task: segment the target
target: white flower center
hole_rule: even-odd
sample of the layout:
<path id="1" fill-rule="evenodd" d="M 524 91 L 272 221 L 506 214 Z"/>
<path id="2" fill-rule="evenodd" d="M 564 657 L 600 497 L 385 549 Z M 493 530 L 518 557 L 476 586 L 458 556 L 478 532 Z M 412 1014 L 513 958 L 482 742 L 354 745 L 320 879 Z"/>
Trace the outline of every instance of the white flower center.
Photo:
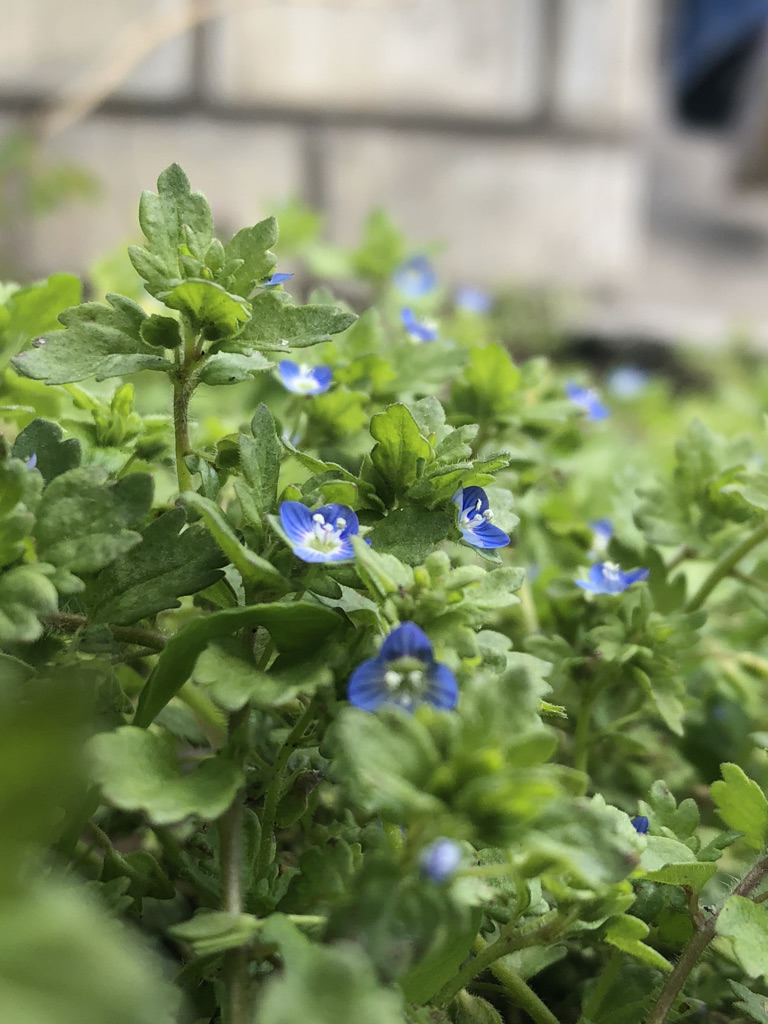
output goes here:
<path id="1" fill-rule="evenodd" d="M 617 563 L 605 562 L 603 565 L 602 574 L 605 580 L 609 582 L 619 582 L 621 572 L 620 567 Z"/>
<path id="2" fill-rule="evenodd" d="M 493 513 L 489 507 L 484 511 L 480 511 L 482 501 L 478 498 L 472 508 L 466 510 L 460 518 L 460 526 L 466 530 L 473 531 L 484 524 L 492 522 L 493 518 Z"/>
<path id="3" fill-rule="evenodd" d="M 416 659 L 405 657 L 393 663 L 398 667 L 390 667 L 383 673 L 383 683 L 391 697 L 404 707 L 409 708 L 422 693 L 425 687 L 424 665 Z"/>
<path id="4" fill-rule="evenodd" d="M 308 548 L 327 554 L 336 553 L 341 547 L 343 542 L 340 535 L 347 523 L 340 517 L 336 522 L 336 527 L 326 521 L 322 513 L 315 513 L 312 517 L 313 525 L 310 533 L 305 537 L 304 542 Z"/>
<path id="5" fill-rule="evenodd" d="M 311 375 L 312 368 L 304 363 L 299 366 L 299 372 L 294 381 L 294 386 L 295 390 L 304 393 L 308 393 L 317 389 L 317 383 Z"/>

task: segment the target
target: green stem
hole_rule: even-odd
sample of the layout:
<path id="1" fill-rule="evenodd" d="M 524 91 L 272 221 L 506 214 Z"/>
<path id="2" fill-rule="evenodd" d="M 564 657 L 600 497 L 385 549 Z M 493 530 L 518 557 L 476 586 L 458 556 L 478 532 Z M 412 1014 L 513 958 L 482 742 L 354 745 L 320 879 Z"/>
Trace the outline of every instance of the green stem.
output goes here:
<path id="1" fill-rule="evenodd" d="M 207 695 L 191 682 L 187 682 L 182 687 L 177 696 L 194 714 L 206 738 L 213 748 L 217 749 L 224 744 L 226 737 L 226 719 L 223 713 Z"/>
<path id="2" fill-rule="evenodd" d="M 237 793 L 231 806 L 218 820 L 219 844 L 219 857 L 222 891 L 222 909 L 233 915 L 243 914 L 243 887 L 242 883 L 243 867 L 242 836 L 244 788 Z M 224 957 L 224 971 L 228 1011 L 227 1018 L 228 1024 L 253 1024 L 253 997 L 247 950 L 241 947 L 229 951 Z M 230 717 L 229 736 L 233 737 L 251 711 L 247 705 Z"/>
<path id="3" fill-rule="evenodd" d="M 560 1024 L 557 1018 L 520 976 L 504 963 L 498 961 L 491 965 L 491 970 L 496 977 L 504 986 L 509 996 L 513 1002 L 527 1013 L 536 1024 Z M 485 942 L 479 936 L 479 942 Z"/>
<path id="4" fill-rule="evenodd" d="M 704 603 L 710 594 L 721 580 L 726 577 L 737 564 L 755 547 L 768 538 L 768 519 L 750 533 L 741 541 L 724 554 L 716 563 L 697 591 L 688 602 L 686 606 L 686 611 L 691 612 L 698 610 Z"/>
<path id="5" fill-rule="evenodd" d="M 272 839 L 275 826 L 277 807 L 281 793 L 284 773 L 291 755 L 304 735 L 314 716 L 318 705 L 318 698 L 316 694 L 309 702 L 284 741 L 277 754 L 272 769 L 272 775 L 266 793 L 261 826 L 261 834 L 254 872 L 256 882 L 264 877 L 269 867 Z"/>
<path id="6" fill-rule="evenodd" d="M 476 956 L 467 962 L 452 979 L 448 981 L 432 1000 L 435 1006 L 444 1006 L 450 1003 L 458 993 L 478 975 L 493 964 L 500 958 L 518 949 L 539 944 L 544 938 L 549 936 L 550 930 L 557 927 L 562 920 L 557 912 L 553 910 L 526 925 L 513 930 L 506 926 L 494 943 L 488 944 L 479 935 L 473 946 Z"/>
<path id="7" fill-rule="evenodd" d="M 717 920 L 722 909 L 722 905 L 717 912 L 706 918 L 701 926 L 693 935 L 684 949 L 667 979 L 651 1012 L 645 1024 L 662 1024 L 673 1006 L 682 988 L 702 953 L 715 935 Z M 759 886 L 768 873 L 768 856 L 757 862 L 736 886 L 731 895 L 747 896 Z"/>
<path id="8" fill-rule="evenodd" d="M 137 627 L 129 627 L 110 625 L 108 626 L 116 640 L 149 648 L 155 651 L 161 651 L 166 647 L 167 637 L 161 633 Z M 46 621 L 52 626 L 66 632 L 75 632 L 89 625 L 86 616 L 62 613 L 58 613 L 48 617 Z"/>
<path id="9" fill-rule="evenodd" d="M 601 1007 L 624 963 L 624 954 L 619 950 L 615 950 L 602 974 L 592 989 L 584 1005 L 577 1024 L 591 1024 Z"/>
<path id="10" fill-rule="evenodd" d="M 536 609 L 535 602 L 531 586 L 528 580 L 525 579 L 518 593 L 521 604 L 521 609 L 526 629 L 529 634 L 535 634 L 540 633 L 541 629 Z"/>
<path id="11" fill-rule="evenodd" d="M 182 493 L 191 489 L 191 475 L 185 461 L 185 456 L 191 452 L 191 446 L 189 436 L 189 404 L 193 390 L 186 368 L 182 366 L 177 372 L 174 381 L 173 410 L 176 467 L 179 492 Z"/>
<path id="12" fill-rule="evenodd" d="M 588 775 L 588 767 L 591 713 L 594 697 L 585 695 L 582 701 L 576 723 L 574 738 L 574 766 L 578 770 Z"/>

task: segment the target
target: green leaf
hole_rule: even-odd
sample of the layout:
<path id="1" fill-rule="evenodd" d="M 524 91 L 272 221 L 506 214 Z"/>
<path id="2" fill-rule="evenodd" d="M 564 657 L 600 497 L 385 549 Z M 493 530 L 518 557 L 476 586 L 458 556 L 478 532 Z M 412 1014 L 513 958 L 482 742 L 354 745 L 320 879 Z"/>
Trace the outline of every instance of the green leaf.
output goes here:
<path id="1" fill-rule="evenodd" d="M 716 931 L 719 936 L 729 939 L 734 956 L 745 972 L 752 977 L 762 977 L 768 981 L 768 915 L 764 906 L 755 904 L 752 900 L 738 895 L 730 895 L 717 918 Z"/>
<path id="2" fill-rule="evenodd" d="M 90 583 L 83 598 L 92 622 L 105 622 L 119 625 L 130 624 L 163 610 L 180 606 L 179 597 L 196 593 L 212 585 L 222 576 L 221 567 L 227 559 L 202 525 L 194 524 L 180 532 L 185 525 L 185 515 L 182 509 L 173 509 L 154 520 L 142 532 L 142 542 L 127 554 L 120 556 Z"/>
<path id="3" fill-rule="evenodd" d="M 744 832 L 744 842 L 756 849 L 764 849 L 768 836 L 768 801 L 760 788 L 754 781 L 750 780 L 737 764 L 725 763 L 720 766 L 724 781 L 719 780 L 713 783 L 710 789 L 711 795 L 721 818 L 731 828 Z"/>
<path id="4" fill-rule="evenodd" d="M 0 370 L 4 369 L 12 357 L 39 335 L 59 328 L 58 317 L 63 310 L 80 302 L 81 298 L 81 283 L 78 277 L 67 274 L 54 274 L 44 281 L 15 290 L 0 310 Z"/>
<path id="5" fill-rule="evenodd" d="M 482 910 L 479 906 L 472 913 L 465 929 L 445 936 L 441 943 L 397 980 L 408 1002 L 419 1005 L 425 1004 L 454 976 L 468 955 L 478 932 L 482 918 Z"/>
<path id="6" fill-rule="evenodd" d="M 406 406 L 397 402 L 371 418 L 370 433 L 376 442 L 370 454 L 371 461 L 387 485 L 389 503 L 406 492 L 419 478 L 432 454 L 430 444 L 421 434 L 415 420 Z"/>
<path id="7" fill-rule="evenodd" d="M 93 301 L 68 309 L 59 318 L 65 329 L 47 333 L 33 343 L 33 348 L 21 353 L 12 360 L 14 368 L 25 376 L 44 380 L 48 384 L 70 383 L 94 376 L 98 379 L 149 369 L 169 371 L 174 365 L 159 355 L 157 350 L 141 339 L 141 327 L 147 314 L 133 301 L 122 296 L 107 295 L 108 306 Z"/>
<path id="8" fill-rule="evenodd" d="M 197 956 L 207 956 L 227 949 L 238 948 L 250 942 L 259 934 L 264 922 L 250 914 L 231 914 L 224 911 L 202 910 L 189 920 L 170 928 L 169 932 L 175 938 L 189 944 Z"/>
<path id="9" fill-rule="evenodd" d="M 92 777 L 100 787 L 106 800 L 122 810 L 144 812 L 154 824 L 163 825 L 178 822 L 191 815 L 210 820 L 217 818 L 230 806 L 243 781 L 242 772 L 236 764 L 223 755 L 206 758 L 190 769 L 180 763 L 175 752 L 175 740 L 166 734 L 161 735 L 135 726 L 123 726 L 115 731 L 96 735 L 88 743 Z"/>
<path id="10" fill-rule="evenodd" d="M 58 607 L 58 596 L 54 584 L 35 565 L 15 567 L 0 574 L 0 644 L 19 643 L 31 643 L 42 634 L 40 619 L 54 614 Z"/>
<path id="11" fill-rule="evenodd" d="M 666 972 L 671 971 L 671 966 L 667 960 L 653 948 L 647 945 L 642 941 L 649 935 L 649 927 L 641 920 L 630 915 L 625 914 L 610 920 L 604 935 L 605 941 L 617 948 L 633 956 L 642 962 Z"/>
<path id="12" fill-rule="evenodd" d="M 140 328 L 140 337 L 148 344 L 157 348 L 175 349 L 181 345 L 183 340 L 181 334 L 179 321 L 175 318 L 157 314 L 152 314 L 143 321 Z"/>
<path id="13" fill-rule="evenodd" d="M 255 284 L 272 273 L 277 263 L 277 259 L 270 249 L 278 240 L 278 225 L 275 217 L 270 217 L 253 226 L 245 228 L 236 233 L 224 247 L 226 261 L 236 260 L 239 264 L 228 279 L 228 287 L 238 294 L 249 297 Z"/>
<path id="14" fill-rule="evenodd" d="M 147 474 L 131 474 L 111 486 L 106 485 L 107 472 L 96 466 L 69 471 L 55 478 L 44 491 L 38 508 L 34 534 L 40 559 L 49 562 L 59 570 L 58 583 L 69 591 L 81 588 L 71 575 L 97 572 L 141 541 L 141 536 L 132 529 L 142 523 L 151 505 L 153 492 L 153 478 Z"/>
<path id="15" fill-rule="evenodd" d="M 207 528 L 219 546 L 245 579 L 255 583 L 268 585 L 279 590 L 286 590 L 288 585 L 281 573 L 269 562 L 246 547 L 238 538 L 232 525 L 219 505 L 208 498 L 194 492 L 186 492 L 180 497 L 183 502 L 201 514 Z"/>
<path id="16" fill-rule="evenodd" d="M 649 880 L 672 885 L 688 886 L 698 893 L 702 890 L 707 881 L 715 875 L 718 867 L 712 862 L 679 864 L 671 863 L 659 869 L 648 872 L 646 876 Z"/>
<path id="17" fill-rule="evenodd" d="M 236 333 L 241 323 L 247 320 L 250 313 L 250 304 L 240 296 L 230 294 L 220 285 L 208 279 L 190 278 L 158 294 L 158 298 L 168 307 L 180 311 L 188 317 L 196 330 L 208 338 L 215 340 L 226 338 Z"/>
<path id="18" fill-rule="evenodd" d="M 412 506 L 392 510 L 388 515 L 377 524 L 369 535 L 372 544 L 376 550 L 387 552 L 409 565 L 420 565 L 441 541 L 447 537 L 453 525 L 454 516 L 448 509 L 429 512 Z"/>
<path id="19" fill-rule="evenodd" d="M 460 410 L 467 413 L 481 423 L 513 408 L 517 391 L 520 384 L 520 371 L 512 361 L 507 351 L 499 344 L 493 343 L 480 348 L 473 348 L 470 353 L 469 362 L 461 377 L 455 382 L 453 392 L 455 402 Z"/>
<path id="20" fill-rule="evenodd" d="M 62 441 L 63 431 L 59 425 L 43 419 L 35 419 L 17 435 L 12 451 L 14 457 L 26 461 L 34 454 L 36 458 L 36 467 L 46 483 L 71 469 L 79 467 L 82 456 L 80 443 L 75 437 Z"/>
<path id="21" fill-rule="evenodd" d="M 352 536 L 351 540 L 356 558 L 356 570 L 362 581 L 374 598 L 386 597 L 403 589 L 408 590 L 412 588 L 414 583 L 413 570 L 393 555 L 376 552 L 358 536 Z"/>
<path id="22" fill-rule="evenodd" d="M 139 221 L 147 241 L 146 249 L 129 247 L 129 255 L 135 268 L 147 283 L 147 290 L 155 296 L 185 276 L 182 255 L 187 250 L 197 265 L 198 274 L 202 270 L 203 262 L 212 240 L 212 218 L 210 208 L 202 192 L 192 192 L 187 176 L 178 164 L 172 164 L 161 173 L 157 181 L 158 193 L 143 191 L 139 206 Z"/>
<path id="23" fill-rule="evenodd" d="M 278 651 L 309 651 L 316 648 L 343 624 L 343 619 L 332 610 L 319 605 L 302 602 L 260 604 L 243 608 L 229 608 L 189 622 L 170 638 L 141 692 L 134 721 L 137 726 L 147 727 L 188 679 L 197 658 L 211 640 L 231 635 L 241 629 L 260 625 L 267 629 Z"/>
<path id="24" fill-rule="evenodd" d="M 389 278 L 398 265 L 404 261 L 406 254 L 405 239 L 388 214 L 383 209 L 376 209 L 369 214 L 363 229 L 363 240 L 360 248 L 353 254 L 354 266 L 357 272 L 363 276 L 376 280 Z"/>
<path id="25" fill-rule="evenodd" d="M 235 490 L 243 515 L 260 538 L 264 529 L 265 516 L 275 511 L 277 503 L 278 483 L 282 458 L 282 450 L 272 415 L 266 405 L 260 404 L 251 422 L 252 437 L 241 433 L 238 442 L 240 465 L 244 479 L 236 481 Z"/>
<path id="26" fill-rule="evenodd" d="M 222 352 L 213 355 L 204 365 L 200 374 L 200 380 L 209 386 L 234 384 L 255 378 L 261 373 L 274 367 L 274 363 L 269 361 L 259 353 L 253 353 L 249 355 Z"/>
<path id="27" fill-rule="evenodd" d="M 260 1024 L 294 1024 L 298 1021 L 310 1021 L 314 1024 L 338 1024 L 342 1021 L 364 1022 L 368 1024 L 403 1024 L 403 1001 L 391 990 L 380 984 L 370 962 L 357 945 L 326 946 L 309 942 L 287 918 L 275 914 L 266 921 L 262 934 L 264 943 L 278 943 L 285 970 L 278 976 L 266 982 L 258 1004 L 256 1016 Z"/>
<path id="28" fill-rule="evenodd" d="M 735 1005 L 746 1013 L 760 1024 L 768 1024 L 768 997 L 758 995 L 752 992 L 743 985 L 730 979 L 729 983 L 734 992 L 741 999 Z"/>
<path id="29" fill-rule="evenodd" d="M 335 306 L 327 305 L 294 306 L 286 302 L 286 294 L 268 290 L 257 295 L 252 301 L 252 311 L 251 318 L 237 337 L 224 342 L 221 347 L 226 351 L 248 353 L 255 349 L 263 351 L 287 351 L 292 348 L 301 348 L 332 340 L 331 336 L 347 329 L 356 319 L 354 314 L 339 311 Z"/>

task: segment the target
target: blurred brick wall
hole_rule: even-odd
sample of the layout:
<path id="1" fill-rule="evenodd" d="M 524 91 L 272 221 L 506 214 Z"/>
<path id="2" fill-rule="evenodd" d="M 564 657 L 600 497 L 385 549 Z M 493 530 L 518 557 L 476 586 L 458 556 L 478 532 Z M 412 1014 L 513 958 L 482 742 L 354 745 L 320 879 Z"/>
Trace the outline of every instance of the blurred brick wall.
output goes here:
<path id="1" fill-rule="evenodd" d="M 216 218 L 233 229 L 269 213 L 269 204 L 297 194 L 326 210 L 330 239 L 352 243 L 370 207 L 384 204 L 417 244 L 437 240 L 446 244 L 438 263 L 450 278 L 469 282 L 519 280 L 592 287 L 618 285 L 632 273 L 642 249 L 645 166 L 640 141 L 655 103 L 656 0 L 251 0 L 237 11 L 161 43 L 126 76 L 94 113 L 46 137 L 46 152 L 78 161 L 101 177 L 105 188 L 97 203 L 66 208 L 15 240 L 30 271 L 81 270 L 92 259 L 136 234 L 136 201 L 166 164 L 176 159 L 210 199 Z M 54 96 L 73 95 L 82 76 L 100 65 L 118 69 L 143 40 L 186 9 L 183 0 L 4 0 L 0 55 L 0 128 L 45 110 Z"/>

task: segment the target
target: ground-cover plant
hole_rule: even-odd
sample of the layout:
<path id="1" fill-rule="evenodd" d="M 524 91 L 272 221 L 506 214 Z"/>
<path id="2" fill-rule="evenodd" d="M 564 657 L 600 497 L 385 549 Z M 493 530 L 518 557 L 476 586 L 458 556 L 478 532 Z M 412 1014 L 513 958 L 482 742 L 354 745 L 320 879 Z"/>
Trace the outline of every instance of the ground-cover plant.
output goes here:
<path id="1" fill-rule="evenodd" d="M 289 293 L 303 253 L 323 254 L 309 224 L 291 266 L 276 273 L 274 218 L 219 241 L 205 199 L 173 165 L 141 199 L 139 218 L 146 242 L 129 253 L 146 293 L 81 303 L 79 281 L 66 275 L 1 292 L 0 413 L 6 425 L 0 449 L 0 797 L 4 826 L 0 843 L 0 1020 L 38 1024 L 151 1022 L 432 1024 L 507 1021 L 654 1024 L 696 1011 L 698 1019 L 767 1020 L 768 963 L 766 755 L 768 473 L 764 470 L 765 375 L 732 373 L 724 387 L 740 394 L 742 434 L 734 439 L 687 417 L 698 397 L 670 409 L 664 382 L 643 380 L 601 395 L 578 367 L 562 374 L 538 357 L 518 364 L 495 334 L 492 299 L 478 289 L 449 298 L 426 257 L 409 249 L 384 215 L 374 216 L 357 251 L 327 257 L 328 277 L 357 274 L 373 299 L 358 317 L 323 288 L 298 305 Z"/>

